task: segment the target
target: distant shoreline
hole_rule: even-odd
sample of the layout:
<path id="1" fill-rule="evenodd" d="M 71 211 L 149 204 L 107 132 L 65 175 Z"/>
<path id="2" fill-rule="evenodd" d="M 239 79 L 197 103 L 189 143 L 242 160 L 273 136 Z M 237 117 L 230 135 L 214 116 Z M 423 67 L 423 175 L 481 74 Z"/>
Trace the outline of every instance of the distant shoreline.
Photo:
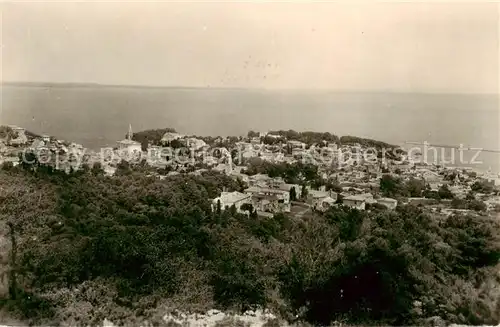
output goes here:
<path id="1" fill-rule="evenodd" d="M 39 82 L 17 81 L 4 81 L 0 83 L 0 87 L 6 86 L 15 87 L 47 87 L 70 88 L 121 88 L 128 89 L 132 88 L 137 89 L 161 89 L 184 90 L 222 90 L 247 91 L 270 92 L 299 92 L 353 94 L 417 94 L 433 96 L 483 96 L 500 97 L 500 93 L 464 93 L 442 92 L 429 92 L 415 91 L 415 92 L 391 90 L 365 90 L 331 89 L 317 88 L 319 89 L 295 88 L 279 88 L 273 89 L 263 88 L 241 87 L 202 86 L 154 85 L 126 84 L 109 84 L 85 82 L 86 83 L 68 82 Z"/>

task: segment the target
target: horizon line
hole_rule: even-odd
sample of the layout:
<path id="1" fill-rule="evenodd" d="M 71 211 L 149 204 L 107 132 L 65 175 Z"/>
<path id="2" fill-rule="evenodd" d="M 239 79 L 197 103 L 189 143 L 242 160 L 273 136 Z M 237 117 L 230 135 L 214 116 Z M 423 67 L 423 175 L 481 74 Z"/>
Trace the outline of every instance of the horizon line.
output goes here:
<path id="1" fill-rule="evenodd" d="M 171 85 L 156 85 L 134 84 L 111 84 L 92 82 L 60 82 L 38 81 L 0 81 L 0 86 L 27 86 L 31 87 L 44 86 L 79 87 L 105 87 L 128 88 L 166 89 L 178 89 L 231 90 L 265 91 L 269 92 L 290 91 L 328 92 L 349 93 L 384 93 L 407 94 L 418 94 L 441 95 L 451 94 L 456 95 L 466 95 L 499 96 L 500 92 L 469 92 L 447 91 L 426 91 L 418 90 L 414 91 L 408 90 L 371 90 L 361 89 L 357 90 L 351 89 L 319 88 L 275 88 L 253 87 L 225 86 L 193 86 Z"/>

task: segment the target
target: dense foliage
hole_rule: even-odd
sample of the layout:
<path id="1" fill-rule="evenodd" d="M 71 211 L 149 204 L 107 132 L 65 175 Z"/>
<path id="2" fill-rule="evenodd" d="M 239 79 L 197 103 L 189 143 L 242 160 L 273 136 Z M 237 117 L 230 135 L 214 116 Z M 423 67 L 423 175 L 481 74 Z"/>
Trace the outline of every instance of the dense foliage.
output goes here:
<path id="1" fill-rule="evenodd" d="M 340 138 L 340 143 L 344 145 L 350 145 L 359 144 L 364 147 L 370 148 L 381 149 L 390 149 L 397 148 L 397 146 L 389 144 L 384 142 L 371 139 L 364 138 L 352 136 L 343 136 L 341 137 Z"/>
<path id="2" fill-rule="evenodd" d="M 68 175 L 41 168 L 28 171 L 10 168 L 1 172 L 2 186 L 0 197 L 1 221 L 14 223 L 17 240 L 17 260 L 10 260 L 10 267 L 17 281 L 16 299 L 5 294 L 4 307 L 34 319 L 43 317 L 79 325 L 101 321 L 104 317 L 119 322 L 131 322 L 132 317 L 150 317 L 157 306 L 174 304 L 184 309 L 230 308 L 242 310 L 258 305 L 270 307 L 290 319 L 295 316 L 313 323 L 327 324 L 335 320 L 405 324 L 418 322 L 423 317 L 438 316 L 454 322 L 495 324 L 499 322 L 500 304 L 495 279 L 500 252 L 498 223 L 486 217 L 453 216 L 439 221 L 414 207 L 403 206 L 396 211 L 380 211 L 362 212 L 341 207 L 311 218 L 297 218 L 281 215 L 268 219 L 236 213 L 235 209 L 212 211 L 210 202 L 225 186 L 232 190 L 239 188 L 225 176 L 213 173 L 201 176 L 179 175 L 160 180 L 133 171 L 113 177 L 105 177 L 97 167 Z"/>
<path id="3" fill-rule="evenodd" d="M 262 174 L 266 174 L 270 177 L 281 177 L 287 182 L 296 184 L 305 181 L 311 182 L 318 178 L 318 167 L 314 165 L 297 162 L 292 164 L 286 163 L 274 163 L 257 158 L 252 158 L 248 163 L 245 173 L 249 175 Z"/>
<path id="4" fill-rule="evenodd" d="M 309 131 L 299 132 L 292 130 L 279 130 L 277 131 L 269 131 L 266 136 L 262 138 L 263 142 L 267 144 L 273 144 L 277 143 L 281 141 L 299 141 L 304 143 L 307 145 L 320 144 L 324 142 L 331 143 L 338 143 L 339 139 L 336 135 L 326 132 L 317 132 Z M 248 135 L 253 137 L 258 136 L 255 132 L 250 131 Z"/>
<path id="5" fill-rule="evenodd" d="M 176 133 L 175 129 L 171 128 L 163 128 L 161 129 L 154 129 L 142 131 L 133 134 L 132 139 L 137 142 L 141 143 L 143 150 L 146 150 L 148 144 L 157 145 L 161 145 L 161 141 L 166 132 Z"/>

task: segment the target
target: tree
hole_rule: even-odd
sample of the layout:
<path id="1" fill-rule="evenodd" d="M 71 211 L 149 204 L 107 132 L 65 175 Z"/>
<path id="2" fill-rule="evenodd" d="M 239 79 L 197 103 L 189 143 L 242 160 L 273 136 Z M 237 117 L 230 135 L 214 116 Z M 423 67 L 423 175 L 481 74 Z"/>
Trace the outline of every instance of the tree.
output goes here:
<path id="1" fill-rule="evenodd" d="M 485 203 L 481 201 L 477 200 L 473 199 L 475 200 L 470 200 L 468 203 L 468 209 L 470 209 L 476 211 L 486 211 L 487 208 Z"/>
<path id="2" fill-rule="evenodd" d="M 11 299 L 16 300 L 18 291 L 17 278 L 17 244 L 14 224 L 12 222 L 8 222 L 8 225 L 10 233 L 11 247 L 10 262 L 9 285 L 9 292 Z"/>
<path id="3" fill-rule="evenodd" d="M 475 199 L 475 195 L 473 191 L 469 191 L 466 195 L 466 200 L 473 200 Z"/>
<path id="4" fill-rule="evenodd" d="M 132 171 L 129 163 L 125 160 L 121 160 L 120 163 L 118 163 L 115 174 L 118 175 L 127 175 L 132 173 Z"/>
<path id="5" fill-rule="evenodd" d="M 161 141 L 166 132 L 176 133 L 175 129 L 171 128 L 165 128 L 163 129 L 155 129 L 147 130 L 136 133 L 133 134 L 132 139 L 137 142 L 141 143 L 141 147 L 143 151 L 146 151 L 148 147 L 148 144 L 159 145 L 161 144 Z"/>
<path id="6" fill-rule="evenodd" d="M 241 205 L 240 209 L 243 211 L 248 211 L 250 213 L 254 212 L 253 211 L 253 205 L 249 203 L 245 203 Z"/>
<path id="7" fill-rule="evenodd" d="M 441 316 L 449 322 L 461 324 L 491 324 L 498 321 L 500 310 L 494 304 L 496 291 L 486 288 L 499 271 L 495 267 L 500 257 L 499 222 L 488 215 L 458 215 L 438 219 L 414 206 L 402 205 L 394 210 L 360 211 L 339 206 L 314 215 L 314 219 L 292 219 L 286 214 L 276 214 L 272 219 L 259 217 L 253 209 L 250 218 L 238 212 L 221 211 L 221 202 L 213 203 L 223 188 L 240 187 L 229 177 L 209 172 L 197 176 L 182 174 L 160 180 L 140 171 L 105 179 L 90 173 L 76 173 L 72 175 L 42 174 L 37 171 L 0 171 L 2 186 L 0 217 L 15 217 L 17 244 L 18 300 L 13 308 L 28 315 L 35 311 L 33 302 L 26 303 L 28 291 L 31 299 L 43 296 L 57 314 L 78 315 L 79 323 L 92 325 L 81 312 L 68 311 L 68 304 L 108 315 L 110 320 L 138 315 L 138 311 L 150 309 L 153 301 L 184 292 L 177 300 L 179 306 L 212 302 L 222 309 L 283 304 L 283 315 L 296 315 L 318 325 L 329 325 L 333 321 L 342 319 L 351 324 L 418 325 L 418 316 L 413 313 L 415 299 L 419 300 L 426 316 Z M 79 292 L 67 292 L 78 287 Z"/>
<path id="8" fill-rule="evenodd" d="M 249 138 L 258 137 L 261 135 L 257 132 L 250 130 L 252 131 L 249 131 L 247 135 Z"/>
<path id="9" fill-rule="evenodd" d="M 297 194 L 295 188 L 296 187 L 292 187 L 289 192 L 290 200 L 291 201 L 296 201 L 297 199 Z"/>
<path id="10" fill-rule="evenodd" d="M 38 159 L 37 155 L 33 152 L 32 151 L 29 151 L 25 152 L 19 153 L 19 158 L 20 166 L 25 170 L 31 171 L 35 169 L 38 165 Z"/>
<path id="11" fill-rule="evenodd" d="M 425 185 L 424 181 L 418 179 L 412 178 L 411 178 L 406 182 L 405 189 L 406 187 L 406 192 L 409 197 L 421 197 L 423 192 L 425 189 Z"/>
<path id="12" fill-rule="evenodd" d="M 471 186 L 472 191 L 474 191 L 480 193 L 485 193 L 487 194 L 493 192 L 493 186 L 489 183 L 487 181 L 481 180 L 483 181 L 477 181 L 472 185 Z"/>
<path id="13" fill-rule="evenodd" d="M 91 172 L 92 174 L 97 176 L 105 174 L 104 173 L 104 169 L 103 171 L 102 164 L 99 162 L 95 162 L 92 167 L 91 170 Z"/>
<path id="14" fill-rule="evenodd" d="M 308 193 L 308 192 L 307 188 L 305 184 L 303 184 L 302 186 L 301 193 L 302 200 L 303 198 L 304 200 L 307 199 Z"/>
<path id="15" fill-rule="evenodd" d="M 380 181 L 380 190 L 385 196 L 392 197 L 397 195 L 400 194 L 401 190 L 401 180 L 398 178 L 393 177 L 388 174 L 384 174 L 386 175 L 383 175 Z"/>
<path id="16" fill-rule="evenodd" d="M 222 211 L 221 205 L 221 201 L 219 200 L 217 200 L 216 208 L 216 212 L 217 214 L 221 214 L 221 209 Z"/>
<path id="17" fill-rule="evenodd" d="M 446 184 L 443 184 L 438 190 L 438 194 L 440 199 L 453 199 L 454 197 L 453 193 L 450 190 Z"/>
<path id="18" fill-rule="evenodd" d="M 9 161 L 8 161 L 1 163 L 1 169 L 7 171 L 11 171 L 14 167 L 13 163 Z"/>

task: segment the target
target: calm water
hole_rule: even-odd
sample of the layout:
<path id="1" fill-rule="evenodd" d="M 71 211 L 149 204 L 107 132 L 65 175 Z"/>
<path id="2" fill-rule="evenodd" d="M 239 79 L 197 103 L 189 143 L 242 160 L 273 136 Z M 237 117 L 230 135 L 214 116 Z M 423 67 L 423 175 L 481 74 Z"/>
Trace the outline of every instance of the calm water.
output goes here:
<path id="1" fill-rule="evenodd" d="M 377 139 L 400 145 L 406 141 L 426 141 L 433 143 L 456 145 L 460 144 L 496 150 L 500 149 L 498 96 L 489 95 L 412 94 L 390 93 L 341 93 L 322 91 L 271 91 L 249 90 L 106 87 L 45 87 L 4 85 L 2 89 L 2 103 L 1 124 L 17 124 L 35 132 L 49 134 L 60 138 L 77 142 L 92 148 L 113 145 L 115 141 L 123 138 L 131 123 L 135 131 L 152 128 L 173 127 L 182 133 L 204 135 L 242 135 L 251 129 L 261 131 L 272 129 L 284 129 L 326 131 L 339 135 L 353 135 Z M 484 153 L 478 159 L 483 161 L 482 167 L 500 171 L 500 154 Z"/>

